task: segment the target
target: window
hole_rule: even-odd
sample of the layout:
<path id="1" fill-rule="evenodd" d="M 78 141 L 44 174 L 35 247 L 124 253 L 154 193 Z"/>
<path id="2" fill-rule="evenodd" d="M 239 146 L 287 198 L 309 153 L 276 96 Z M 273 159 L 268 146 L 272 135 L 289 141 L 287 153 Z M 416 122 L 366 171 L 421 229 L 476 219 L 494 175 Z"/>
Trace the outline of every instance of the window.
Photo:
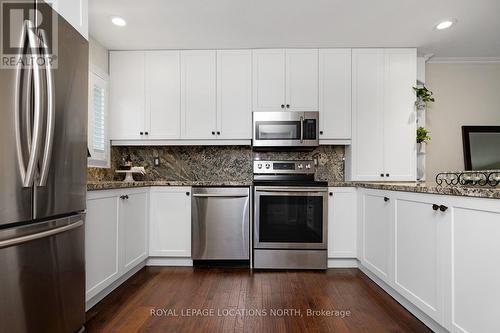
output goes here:
<path id="1" fill-rule="evenodd" d="M 88 145 L 90 156 L 88 160 L 88 165 L 94 167 L 109 167 L 110 163 L 109 152 L 110 150 L 107 130 L 108 126 L 107 122 L 108 118 L 108 79 L 107 75 L 98 70 L 94 69 L 90 71 L 89 80 L 89 102 L 88 125 Z"/>

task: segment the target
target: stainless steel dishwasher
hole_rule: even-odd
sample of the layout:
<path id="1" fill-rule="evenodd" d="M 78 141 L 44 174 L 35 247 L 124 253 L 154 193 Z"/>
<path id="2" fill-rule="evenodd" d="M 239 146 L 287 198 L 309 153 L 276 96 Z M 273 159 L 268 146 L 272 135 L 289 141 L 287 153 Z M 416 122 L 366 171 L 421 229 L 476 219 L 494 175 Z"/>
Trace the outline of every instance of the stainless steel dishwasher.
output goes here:
<path id="1" fill-rule="evenodd" d="M 249 219 L 250 215 L 249 204 L 250 206 L 249 188 L 222 188 L 193 188 L 192 195 L 192 256 L 193 260 L 249 260 Z"/>

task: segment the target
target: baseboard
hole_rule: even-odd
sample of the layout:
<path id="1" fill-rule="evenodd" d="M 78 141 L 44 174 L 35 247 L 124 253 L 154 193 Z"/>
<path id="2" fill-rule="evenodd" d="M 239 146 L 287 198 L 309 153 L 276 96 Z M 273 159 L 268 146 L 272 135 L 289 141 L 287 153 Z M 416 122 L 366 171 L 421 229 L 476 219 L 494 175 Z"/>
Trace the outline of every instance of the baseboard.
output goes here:
<path id="1" fill-rule="evenodd" d="M 366 275 L 386 292 L 399 303 L 411 313 L 421 321 L 434 332 L 439 333 L 449 333 L 449 331 L 443 327 L 433 319 L 426 314 L 414 305 L 401 295 L 395 290 L 362 265 L 359 263 L 359 269 Z"/>
<path id="2" fill-rule="evenodd" d="M 359 266 L 359 262 L 357 259 L 353 258 L 329 258 L 328 260 L 327 267 L 330 268 L 358 268 Z"/>
<path id="3" fill-rule="evenodd" d="M 175 258 L 153 257 L 149 257 L 146 262 L 146 266 L 193 266 L 193 260 L 189 258 Z"/>
<path id="4" fill-rule="evenodd" d="M 94 306 L 109 294 L 120 285 L 127 280 L 141 269 L 146 266 L 146 260 L 140 263 L 108 286 L 96 295 L 88 300 L 85 307 L 86 311 L 90 310 Z"/>

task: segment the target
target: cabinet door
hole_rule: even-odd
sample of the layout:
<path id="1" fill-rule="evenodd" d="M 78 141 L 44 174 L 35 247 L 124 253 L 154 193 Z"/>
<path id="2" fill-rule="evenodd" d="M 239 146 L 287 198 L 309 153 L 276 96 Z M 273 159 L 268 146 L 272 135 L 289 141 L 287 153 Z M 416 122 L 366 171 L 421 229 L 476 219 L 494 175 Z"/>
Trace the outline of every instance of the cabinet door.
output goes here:
<path id="1" fill-rule="evenodd" d="M 416 179 L 416 113 L 414 105 L 415 99 L 415 94 L 412 88 L 416 83 L 416 49 L 385 49 L 385 62 L 384 69 L 385 73 L 384 88 L 384 115 L 383 119 L 384 123 L 384 173 L 389 176 L 389 180 L 396 181 L 411 181 Z"/>
<path id="2" fill-rule="evenodd" d="M 85 226 L 85 249 L 86 281 L 86 300 L 92 298 L 118 278 L 120 273 L 118 239 L 119 232 L 118 207 L 118 195 L 113 191 L 94 191 L 88 193 L 87 206 L 87 212 Z"/>
<path id="3" fill-rule="evenodd" d="M 252 50 L 253 86 L 253 111 L 277 111 L 284 110 L 285 102 L 285 51 L 282 49 L 266 49 L 262 50 Z"/>
<path id="4" fill-rule="evenodd" d="M 217 139 L 251 139 L 252 135 L 251 131 L 252 127 L 252 102 L 251 98 L 252 86 L 252 58 L 250 50 L 218 50 L 217 56 Z"/>
<path id="5" fill-rule="evenodd" d="M 160 257 L 191 257 L 191 198 L 190 194 L 191 190 L 189 187 L 168 187 L 162 188 L 156 187 L 151 189 L 150 222 L 150 236 L 149 255 Z"/>
<path id="6" fill-rule="evenodd" d="M 88 40 L 88 0 L 53 0 L 47 3 L 52 6 L 55 11 L 74 27 L 84 38 Z"/>
<path id="7" fill-rule="evenodd" d="M 384 169 L 383 128 L 383 95 L 384 73 L 384 51 L 381 49 L 352 49 L 353 98 L 352 101 L 353 113 L 351 165 L 351 176 L 352 180 L 381 180 Z"/>
<path id="8" fill-rule="evenodd" d="M 292 111 L 318 111 L 318 49 L 286 49 L 286 81 L 285 85 L 286 89 L 286 109 Z"/>
<path id="9" fill-rule="evenodd" d="M 446 283 L 447 295 L 446 302 L 448 310 L 446 317 L 447 328 L 452 332 L 466 333 L 481 332 L 500 332 L 500 323 L 498 319 L 500 292 L 500 267 L 496 261 L 500 256 L 500 200 L 464 198 L 457 198 L 451 210 L 451 226 L 448 231 L 449 239 L 448 245 L 450 262 L 447 266 Z"/>
<path id="10" fill-rule="evenodd" d="M 183 139 L 216 139 L 216 51 L 212 50 L 206 51 L 181 51 L 181 134 Z"/>
<path id="11" fill-rule="evenodd" d="M 147 139 L 180 139 L 181 119 L 180 94 L 180 51 L 148 51 L 145 53 L 146 107 L 147 112 L 146 123 Z"/>
<path id="12" fill-rule="evenodd" d="M 120 217 L 122 236 L 122 265 L 124 273 L 132 268 L 147 258 L 148 216 L 148 189 L 127 192 L 128 199 L 120 199 Z"/>
<path id="13" fill-rule="evenodd" d="M 357 258 L 357 196 L 355 188 L 329 188 L 328 215 L 328 258 Z"/>
<path id="14" fill-rule="evenodd" d="M 362 243 L 363 241 L 362 259 L 363 265 L 388 284 L 392 277 L 391 270 L 392 272 L 391 262 L 392 254 L 393 234 L 391 226 L 393 218 L 393 207 L 387 193 L 382 191 L 365 191 L 362 196 Z"/>
<path id="15" fill-rule="evenodd" d="M 402 295 L 439 323 L 443 321 L 443 288 L 441 288 L 443 260 L 443 241 L 444 233 L 450 214 L 433 209 L 433 204 L 443 204 L 444 196 L 403 193 L 399 193 L 396 202 L 395 237 L 395 267 L 394 288 Z"/>
<path id="16" fill-rule="evenodd" d="M 342 139 L 351 139 L 351 49 L 321 49 L 319 52 L 319 98 L 320 128 L 320 140 L 325 139 L 329 140 Z"/>
<path id="17" fill-rule="evenodd" d="M 140 133 L 145 131 L 145 122 L 144 69 L 144 52 L 140 51 L 114 51 L 110 53 L 110 138 L 113 140 L 132 140 L 145 138 Z"/>

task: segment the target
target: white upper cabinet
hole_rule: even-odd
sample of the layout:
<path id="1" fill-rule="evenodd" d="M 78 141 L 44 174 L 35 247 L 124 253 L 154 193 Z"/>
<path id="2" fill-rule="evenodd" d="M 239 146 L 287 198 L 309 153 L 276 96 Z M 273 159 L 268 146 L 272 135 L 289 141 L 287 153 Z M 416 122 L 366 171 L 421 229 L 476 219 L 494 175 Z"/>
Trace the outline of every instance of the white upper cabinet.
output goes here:
<path id="1" fill-rule="evenodd" d="M 279 111 L 283 110 L 302 111 L 318 111 L 318 49 L 263 49 L 261 50 L 253 50 L 253 111 Z"/>
<path id="2" fill-rule="evenodd" d="M 219 50 L 217 53 L 217 139 L 252 139 L 252 54 L 250 50 Z"/>
<path id="3" fill-rule="evenodd" d="M 148 139 L 180 139 L 181 110 L 180 101 L 180 51 L 148 51 L 145 55 L 145 67 L 146 75 L 145 92 L 146 114 L 146 126 L 145 130 Z"/>
<path id="4" fill-rule="evenodd" d="M 143 138 L 145 129 L 145 92 L 144 88 L 145 80 L 145 54 L 141 51 L 112 51 L 110 54 L 110 137 L 113 140 L 134 140 Z"/>
<path id="5" fill-rule="evenodd" d="M 88 0 L 53 0 L 49 2 L 59 15 L 61 16 L 73 26 L 84 38 L 88 40 Z"/>
<path id="6" fill-rule="evenodd" d="M 348 154 L 350 158 L 351 176 L 352 180 L 378 180 L 382 175 L 384 171 L 383 126 L 383 107 L 384 55 L 383 50 L 379 49 L 362 49 L 352 51 L 352 81 L 352 103 L 353 121 L 352 146 L 348 148 Z"/>
<path id="7" fill-rule="evenodd" d="M 351 134 L 351 49 L 319 49 L 319 92 L 320 132 L 320 140 L 351 140 Z"/>
<path id="8" fill-rule="evenodd" d="M 286 91 L 286 100 L 285 109 L 292 111 L 318 111 L 318 49 L 287 49 L 285 52 L 286 60 L 285 64 L 286 72 L 286 79 L 285 83 Z"/>
<path id="9" fill-rule="evenodd" d="M 253 59 L 253 111 L 276 111 L 283 110 L 285 106 L 285 50 L 281 49 L 264 49 L 260 50 L 254 50 L 252 55 Z"/>
<path id="10" fill-rule="evenodd" d="M 405 180 L 415 180 L 416 176 L 416 114 L 414 103 L 416 98 L 412 87 L 416 85 L 416 72 L 417 68 L 416 59 L 417 55 L 415 49 L 385 49 L 385 58 L 384 111 L 384 164 L 385 176 L 394 181 Z"/>
<path id="11" fill-rule="evenodd" d="M 183 138 L 199 140 L 202 139 L 216 139 L 216 113 L 217 109 L 216 100 L 216 50 L 196 50 L 194 51 L 181 51 L 181 134 Z"/>
<path id="12" fill-rule="evenodd" d="M 353 82 L 352 101 L 353 123 L 352 144 L 347 150 L 348 163 L 347 174 L 351 180 L 369 181 L 374 180 L 407 181 L 416 180 L 416 124 L 414 104 L 415 98 L 412 88 L 416 82 L 416 49 L 354 49 L 352 55 Z"/>

